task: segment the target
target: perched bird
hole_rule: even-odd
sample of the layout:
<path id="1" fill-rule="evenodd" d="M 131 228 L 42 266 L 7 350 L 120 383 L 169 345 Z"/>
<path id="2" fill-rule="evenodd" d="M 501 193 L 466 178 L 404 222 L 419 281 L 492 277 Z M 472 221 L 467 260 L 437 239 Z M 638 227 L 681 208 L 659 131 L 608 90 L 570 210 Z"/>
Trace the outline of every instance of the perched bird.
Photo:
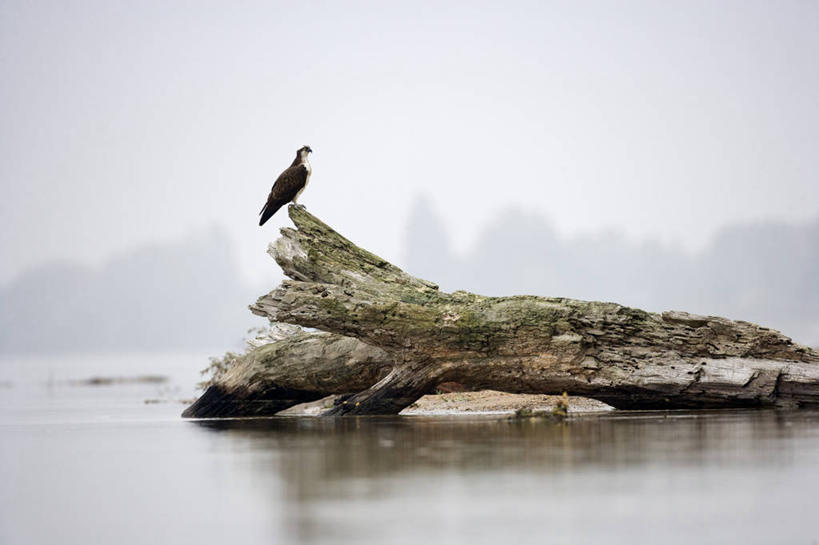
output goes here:
<path id="1" fill-rule="evenodd" d="M 298 206 L 297 200 L 308 184 L 311 174 L 311 166 L 308 160 L 308 156 L 312 151 L 309 146 L 304 146 L 297 150 L 297 155 L 290 167 L 283 171 L 275 181 L 265 204 L 260 212 L 261 217 L 259 223 L 260 227 L 281 207 L 291 201 Z"/>

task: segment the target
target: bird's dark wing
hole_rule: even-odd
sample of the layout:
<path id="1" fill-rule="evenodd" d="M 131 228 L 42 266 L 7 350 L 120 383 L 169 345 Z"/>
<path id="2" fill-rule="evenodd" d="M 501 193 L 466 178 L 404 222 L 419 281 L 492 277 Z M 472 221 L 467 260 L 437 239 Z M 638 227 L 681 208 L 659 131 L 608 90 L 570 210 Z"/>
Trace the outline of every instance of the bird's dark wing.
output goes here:
<path id="1" fill-rule="evenodd" d="M 266 203 L 260 212 L 261 217 L 259 225 L 263 225 L 280 207 L 290 202 L 305 185 L 307 177 L 307 168 L 301 164 L 289 168 L 282 172 L 275 182 L 269 195 Z"/>

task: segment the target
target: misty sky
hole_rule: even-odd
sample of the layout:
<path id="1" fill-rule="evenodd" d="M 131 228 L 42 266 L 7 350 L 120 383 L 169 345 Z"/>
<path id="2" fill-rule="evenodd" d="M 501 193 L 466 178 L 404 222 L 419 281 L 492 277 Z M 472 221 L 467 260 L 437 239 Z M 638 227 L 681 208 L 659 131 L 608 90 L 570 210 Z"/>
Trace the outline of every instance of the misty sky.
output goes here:
<path id="1" fill-rule="evenodd" d="M 771 219 L 799 222 L 819 216 L 819 2 L 489 2 L 439 3 L 269 2 L 0 2 L 0 7 L 0 184 L 0 283 L 34 265 L 57 258 L 93 263 L 142 243 L 178 239 L 212 224 L 224 226 L 235 243 L 246 279 L 256 283 L 279 272 L 263 249 L 287 220 L 282 212 L 260 230 L 256 218 L 273 180 L 304 143 L 314 148 L 312 182 L 300 200 L 312 211 L 358 243 L 400 264 L 411 202 L 424 193 L 440 211 L 458 249 L 468 248 L 481 226 L 510 204 L 547 217 L 564 236 L 615 229 L 634 237 L 680 242 L 690 250 L 700 249 L 721 225 Z"/>

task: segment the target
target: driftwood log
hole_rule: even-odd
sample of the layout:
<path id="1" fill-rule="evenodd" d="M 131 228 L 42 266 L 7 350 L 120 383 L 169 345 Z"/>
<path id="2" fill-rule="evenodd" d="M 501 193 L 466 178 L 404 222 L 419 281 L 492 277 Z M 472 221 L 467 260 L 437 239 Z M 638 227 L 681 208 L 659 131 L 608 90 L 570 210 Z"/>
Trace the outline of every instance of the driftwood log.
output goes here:
<path id="1" fill-rule="evenodd" d="M 393 366 L 386 352 L 352 338 L 324 332 L 306 332 L 302 331 L 265 345 L 253 348 L 230 362 L 230 367 L 214 379 L 201 397 L 182 414 L 186 417 L 216 417 L 269 416 L 298 404 L 318 400 L 332 394 L 342 394 L 364 390 L 387 375 Z"/>
<path id="2" fill-rule="evenodd" d="M 289 406 L 335 393 L 351 393 L 326 414 L 395 414 L 443 382 L 455 381 L 474 388 L 486 388 L 513 393 L 571 394 L 594 398 L 618 408 L 645 409 L 780 406 L 794 407 L 819 403 L 819 352 L 795 343 L 777 331 L 746 322 L 679 312 L 651 313 L 617 304 L 535 296 L 487 297 L 460 291 L 445 294 L 433 283 L 413 277 L 375 255 L 356 246 L 302 208 L 291 206 L 288 211 L 297 229 L 286 228 L 268 250 L 289 279 L 251 306 L 252 312 L 273 320 L 323 330 L 315 333 L 304 332 L 249 352 L 183 414 L 198 417 L 272 414 Z"/>

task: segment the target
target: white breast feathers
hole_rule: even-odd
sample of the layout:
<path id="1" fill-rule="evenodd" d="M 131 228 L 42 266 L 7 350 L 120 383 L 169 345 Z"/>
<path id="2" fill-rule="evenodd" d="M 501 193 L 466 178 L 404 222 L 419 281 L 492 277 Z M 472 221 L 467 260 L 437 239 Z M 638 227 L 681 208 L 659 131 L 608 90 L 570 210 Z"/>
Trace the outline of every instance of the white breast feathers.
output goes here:
<path id="1" fill-rule="evenodd" d="M 311 175 L 312 171 L 312 168 L 309 162 L 310 161 L 305 160 L 302 164 L 306 169 L 307 175 L 306 173 L 305 183 L 305 187 L 306 187 L 310 180 Z"/>

